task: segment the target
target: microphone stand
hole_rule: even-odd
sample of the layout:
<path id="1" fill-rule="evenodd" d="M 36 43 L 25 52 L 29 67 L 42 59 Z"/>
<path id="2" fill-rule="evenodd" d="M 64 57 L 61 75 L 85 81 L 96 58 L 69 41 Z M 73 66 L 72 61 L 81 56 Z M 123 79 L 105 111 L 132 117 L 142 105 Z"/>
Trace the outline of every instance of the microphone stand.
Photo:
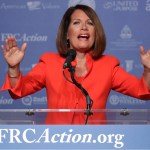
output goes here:
<path id="1" fill-rule="evenodd" d="M 88 122 L 88 120 L 89 116 L 93 115 L 92 111 L 91 110 L 93 103 L 93 101 L 90 97 L 88 93 L 82 86 L 82 85 L 77 82 L 74 77 L 75 70 L 73 66 L 72 66 L 70 62 L 68 65 L 68 70 L 70 73 L 73 84 L 75 84 L 81 91 L 86 98 L 86 102 L 87 106 L 86 111 L 85 110 L 84 114 L 87 115 L 85 123 L 86 125 Z"/>

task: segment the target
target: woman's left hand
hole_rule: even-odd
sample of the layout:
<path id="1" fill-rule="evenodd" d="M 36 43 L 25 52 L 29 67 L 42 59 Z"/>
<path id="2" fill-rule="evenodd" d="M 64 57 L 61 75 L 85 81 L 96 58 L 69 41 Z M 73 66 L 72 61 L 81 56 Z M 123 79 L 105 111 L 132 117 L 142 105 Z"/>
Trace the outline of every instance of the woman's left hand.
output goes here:
<path id="1" fill-rule="evenodd" d="M 150 49 L 149 49 L 146 51 L 145 51 L 143 46 L 140 46 L 140 51 L 141 61 L 145 69 L 148 69 L 150 72 Z"/>

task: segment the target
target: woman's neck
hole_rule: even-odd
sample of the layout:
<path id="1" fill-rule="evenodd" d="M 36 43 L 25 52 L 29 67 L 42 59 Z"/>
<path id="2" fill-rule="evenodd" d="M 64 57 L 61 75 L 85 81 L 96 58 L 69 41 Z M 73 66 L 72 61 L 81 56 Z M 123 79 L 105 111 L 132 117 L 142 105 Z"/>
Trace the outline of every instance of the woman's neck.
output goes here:
<path id="1" fill-rule="evenodd" d="M 77 63 L 75 71 L 76 75 L 76 76 L 80 76 L 81 77 L 86 75 L 87 73 L 86 60 L 86 54 L 85 53 L 81 53 L 77 52 L 76 61 Z"/>

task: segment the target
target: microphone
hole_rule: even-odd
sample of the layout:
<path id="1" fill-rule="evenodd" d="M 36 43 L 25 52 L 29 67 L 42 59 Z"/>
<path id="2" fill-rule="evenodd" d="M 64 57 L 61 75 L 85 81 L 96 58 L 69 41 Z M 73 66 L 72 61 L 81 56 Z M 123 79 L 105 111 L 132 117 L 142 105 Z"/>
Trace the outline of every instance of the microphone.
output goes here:
<path id="1" fill-rule="evenodd" d="M 74 77 L 75 69 L 71 64 L 71 62 L 75 59 L 76 55 L 76 51 L 74 49 L 70 49 L 67 53 L 66 59 L 63 65 L 63 69 L 70 68 L 67 70 L 69 71 L 71 76 L 71 80 L 68 79 L 65 75 L 64 70 L 63 70 L 63 74 L 67 81 L 71 82 L 72 83 L 80 89 L 85 97 L 86 97 L 86 101 L 87 105 L 86 112 L 83 114 L 87 115 L 86 119 L 85 124 L 87 124 L 89 116 L 93 114 L 91 111 L 92 105 L 93 105 L 93 101 L 90 97 L 88 93 L 82 86 L 80 83 L 78 83 Z"/>
<path id="2" fill-rule="evenodd" d="M 74 49 L 70 49 L 67 53 L 67 56 L 65 61 L 63 65 L 63 69 L 70 68 L 71 62 L 75 59 L 76 55 L 76 51 Z"/>

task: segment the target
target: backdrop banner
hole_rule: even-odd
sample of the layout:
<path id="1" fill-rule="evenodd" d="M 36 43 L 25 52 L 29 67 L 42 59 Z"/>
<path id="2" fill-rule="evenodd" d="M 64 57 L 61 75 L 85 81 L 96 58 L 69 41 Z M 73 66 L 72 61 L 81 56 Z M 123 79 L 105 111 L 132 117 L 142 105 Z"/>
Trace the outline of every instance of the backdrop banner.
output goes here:
<path id="1" fill-rule="evenodd" d="M 8 35 L 13 35 L 16 39 L 20 47 L 22 43 L 27 42 L 28 44 L 25 57 L 21 65 L 21 69 L 24 76 L 37 63 L 41 55 L 46 52 L 57 52 L 56 45 L 56 36 L 59 24 L 62 17 L 67 8 L 78 3 L 88 5 L 92 7 L 97 13 L 104 27 L 106 33 L 107 41 L 106 54 L 115 55 L 120 61 L 121 65 L 125 70 L 131 74 L 141 77 L 143 71 L 143 67 L 140 61 L 140 55 L 139 46 L 144 45 L 145 49 L 150 48 L 149 36 L 150 34 L 150 0 L 79 0 L 22 0 L 12 0 L 14 1 L 6 0 L 0 0 L 0 45 L 4 44 L 4 42 Z M 7 91 L 1 92 L 0 95 L 0 108 L 47 108 L 47 100 L 45 88 L 37 93 L 24 97 L 19 100 L 15 101 L 11 98 Z M 150 101 L 143 101 L 138 99 L 123 95 L 119 93 L 112 91 L 108 97 L 107 108 L 150 108 Z M 0 71 L 1 75 L 0 82 L 0 87 L 3 84 L 7 70 L 7 65 L 3 57 L 3 53 L 0 53 Z"/>

